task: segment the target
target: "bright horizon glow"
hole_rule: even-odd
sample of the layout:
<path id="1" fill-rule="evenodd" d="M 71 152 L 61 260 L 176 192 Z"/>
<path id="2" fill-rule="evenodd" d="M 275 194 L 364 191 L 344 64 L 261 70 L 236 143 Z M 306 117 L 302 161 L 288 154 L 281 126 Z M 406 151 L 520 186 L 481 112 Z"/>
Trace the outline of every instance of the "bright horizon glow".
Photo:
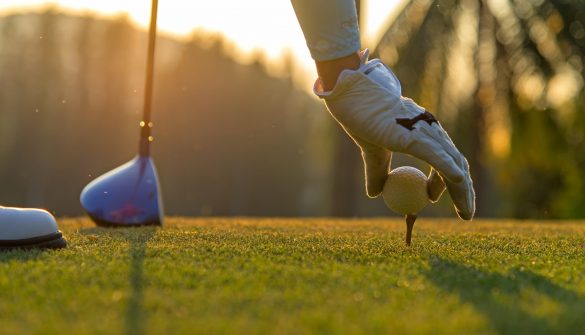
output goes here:
<path id="1" fill-rule="evenodd" d="M 260 50 L 266 54 L 269 62 L 275 63 L 284 52 L 293 53 L 300 75 L 305 78 L 300 81 L 311 80 L 316 75 L 312 60 L 308 51 L 290 1 L 281 0 L 277 1 L 255 0 L 240 1 L 232 0 L 217 0 L 201 2 L 195 2 L 176 0 L 159 0 L 158 17 L 158 28 L 160 32 L 182 38 L 188 37 L 194 30 L 201 29 L 211 32 L 220 32 L 237 46 L 243 54 L 238 56 L 241 61 L 246 61 L 255 50 Z M 144 29 L 148 26 L 151 2 L 147 0 L 140 1 L 136 0 L 2 0 L 0 4 L 0 15 L 43 10 L 49 7 L 54 7 L 65 12 L 76 14 L 85 14 L 89 13 L 109 17 L 126 14 L 136 24 Z M 392 12 L 404 0 L 363 0 L 365 5 L 362 29 L 364 47 L 377 40 L 379 31 L 385 27 Z"/>

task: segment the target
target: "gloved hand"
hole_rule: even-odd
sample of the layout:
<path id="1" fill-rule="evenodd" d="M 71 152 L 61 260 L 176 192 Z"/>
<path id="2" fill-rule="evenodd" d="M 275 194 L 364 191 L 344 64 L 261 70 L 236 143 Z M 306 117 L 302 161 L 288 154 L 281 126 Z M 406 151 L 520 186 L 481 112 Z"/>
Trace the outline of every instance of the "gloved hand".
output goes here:
<path id="1" fill-rule="evenodd" d="M 472 220 L 475 210 L 475 196 L 467 160 L 457 149 L 445 131 L 431 113 L 419 106 L 412 100 L 401 96 L 400 82 L 391 70 L 378 59 L 367 61 L 368 53 L 366 49 L 361 55 L 361 66 L 356 70 L 345 70 L 340 74 L 334 89 L 327 92 L 323 91 L 320 81 L 316 81 L 314 88 L 315 94 L 324 99 L 328 109 L 332 115 L 361 149 L 365 170 L 367 195 L 374 198 L 381 193 L 387 176 L 393 151 L 412 155 L 426 162 L 434 168 L 430 173 L 428 186 L 429 198 L 433 201 L 438 200 L 446 185 L 454 204 L 457 213 L 463 220 Z"/>

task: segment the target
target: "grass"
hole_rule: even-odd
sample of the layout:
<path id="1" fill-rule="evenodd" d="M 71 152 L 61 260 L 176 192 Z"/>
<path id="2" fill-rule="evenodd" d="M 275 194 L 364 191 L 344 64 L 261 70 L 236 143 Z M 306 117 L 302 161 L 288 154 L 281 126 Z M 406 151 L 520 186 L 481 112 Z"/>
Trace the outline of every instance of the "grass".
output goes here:
<path id="1" fill-rule="evenodd" d="M 349 220 L 321 219 L 212 219 L 168 218 L 166 228 L 96 229 L 87 219 L 61 219 L 60 224 L 70 244 L 68 249 L 56 251 L 13 251 L 0 254 L 0 334 L 108 334 L 227 333 L 328 334 L 337 333 L 370 334 L 585 334 L 585 222 L 476 221 L 469 223 L 447 220 L 420 219 L 415 226 L 412 248 L 403 246 L 404 222 L 400 220 L 377 219 Z"/>

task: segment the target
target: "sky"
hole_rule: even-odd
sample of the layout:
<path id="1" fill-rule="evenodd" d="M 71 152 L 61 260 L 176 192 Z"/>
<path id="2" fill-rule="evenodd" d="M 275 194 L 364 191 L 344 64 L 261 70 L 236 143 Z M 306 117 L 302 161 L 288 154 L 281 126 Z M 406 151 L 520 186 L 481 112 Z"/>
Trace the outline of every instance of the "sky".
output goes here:
<path id="1" fill-rule="evenodd" d="M 285 51 L 291 52 L 298 62 L 299 69 L 310 76 L 314 75 L 313 65 L 302 34 L 295 17 L 290 0 L 221 0 L 199 1 L 172 0 L 159 0 L 158 17 L 158 28 L 160 32 L 186 38 L 194 29 L 203 29 L 207 31 L 220 32 L 235 43 L 241 51 L 249 54 L 255 50 L 262 50 L 272 62 Z M 126 13 L 138 26 L 147 27 L 150 13 L 150 0 L 0 0 L 0 15 L 22 12 L 45 10 L 49 5 L 76 14 L 96 13 L 105 16 L 114 16 Z M 363 0 L 365 6 L 362 26 L 363 42 L 364 46 L 371 45 L 387 25 L 395 9 L 402 4 L 404 0 Z"/>

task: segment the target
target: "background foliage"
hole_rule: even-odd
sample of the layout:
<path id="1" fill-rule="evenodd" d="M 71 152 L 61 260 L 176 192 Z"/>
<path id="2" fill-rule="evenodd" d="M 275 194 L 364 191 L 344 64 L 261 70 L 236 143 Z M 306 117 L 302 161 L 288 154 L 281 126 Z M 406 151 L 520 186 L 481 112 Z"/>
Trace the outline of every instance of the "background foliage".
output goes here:
<path id="1" fill-rule="evenodd" d="M 579 1 L 493 0 L 417 0 L 407 3 L 374 51 L 395 69 L 403 84 L 403 91 L 437 114 L 471 164 L 478 193 L 479 215 L 542 218 L 585 218 L 585 107 L 583 58 L 585 53 L 585 5 Z M 359 154 L 326 113 L 323 104 L 295 86 L 290 76 L 273 77 L 268 75 L 260 53 L 253 64 L 242 64 L 232 60 L 233 47 L 219 36 L 197 32 L 188 41 L 159 36 L 156 62 L 153 153 L 160 175 L 167 212 L 174 215 L 365 216 L 390 215 L 381 201 L 365 198 Z M 82 215 L 77 199 L 83 186 L 95 177 L 128 160 L 136 151 L 143 92 L 146 34 L 135 29 L 126 19 L 100 20 L 90 17 L 71 17 L 51 11 L 41 13 L 0 17 L 0 204 L 48 207 L 58 215 Z M 452 216 L 448 196 L 437 205 L 426 210 L 425 215 Z M 419 164 L 404 156 L 398 156 L 395 164 Z M 295 64 L 287 57 L 282 58 L 292 73 Z"/>

